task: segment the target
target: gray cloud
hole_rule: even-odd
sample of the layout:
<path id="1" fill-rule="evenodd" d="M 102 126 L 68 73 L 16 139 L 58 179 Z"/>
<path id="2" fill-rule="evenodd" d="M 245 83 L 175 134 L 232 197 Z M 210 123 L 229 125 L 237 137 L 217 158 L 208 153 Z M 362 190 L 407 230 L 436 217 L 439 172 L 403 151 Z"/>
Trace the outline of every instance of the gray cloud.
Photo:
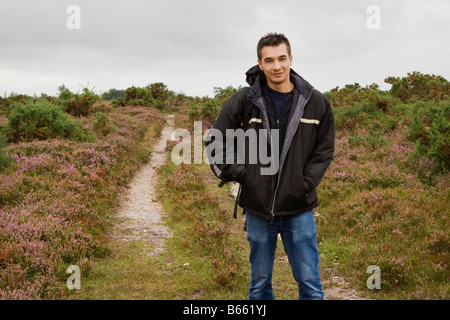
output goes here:
<path id="1" fill-rule="evenodd" d="M 101 91 L 164 81 L 173 91 L 182 91 L 190 95 L 211 95 L 215 86 L 245 85 L 244 71 L 256 63 L 256 43 L 261 36 L 270 31 L 284 32 L 289 38 L 293 48 L 294 68 L 320 90 L 324 91 L 353 82 L 368 84 L 375 82 L 382 84 L 384 78 L 391 75 L 403 76 L 412 71 L 440 74 L 449 79 L 450 71 L 445 59 L 450 55 L 449 26 L 450 4 L 443 0 L 420 1 L 416 0 L 389 1 L 349 0 L 296 1 L 288 0 L 281 2 L 266 1 L 162 0 L 157 1 L 67 0 L 19 0 L 0 2 L 0 93 L 18 92 L 31 94 L 44 92 L 54 94 L 58 85 L 64 83 L 74 91 L 87 84 Z M 368 30 L 366 26 L 367 8 L 372 3 L 381 8 L 381 30 Z M 74 4 L 81 8 L 81 30 L 70 30 L 66 27 L 67 7 Z"/>

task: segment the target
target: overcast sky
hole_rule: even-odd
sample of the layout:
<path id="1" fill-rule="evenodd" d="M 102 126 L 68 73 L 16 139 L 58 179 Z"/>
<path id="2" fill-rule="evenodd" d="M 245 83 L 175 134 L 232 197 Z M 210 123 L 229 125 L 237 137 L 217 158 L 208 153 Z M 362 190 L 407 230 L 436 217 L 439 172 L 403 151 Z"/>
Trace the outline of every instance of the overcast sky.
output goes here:
<path id="1" fill-rule="evenodd" d="M 75 92 L 86 86 L 100 93 L 112 88 L 125 89 L 131 86 L 144 86 L 156 82 L 164 82 L 170 90 L 193 96 L 213 96 L 213 87 L 220 87 L 245 85 L 245 72 L 256 63 L 256 45 L 260 37 L 269 32 L 282 32 L 291 41 L 294 69 L 320 91 L 327 91 L 335 87 L 357 82 L 364 86 L 375 82 L 385 89 L 389 89 L 383 80 L 389 76 L 405 76 L 411 71 L 440 75 L 450 81 L 450 0 L 318 0 L 314 1 L 292 0 L 269 1 L 263 0 L 130 0 L 126 1 L 106 0 L 1 0 L 0 5 L 0 95 L 15 93 L 56 95 L 58 86 L 63 84 Z M 76 5 L 80 9 L 79 21 L 74 11 L 66 12 L 70 5 Z M 367 11 L 370 4 L 379 7 L 379 21 L 375 11 Z M 74 27 L 78 21 L 80 29 L 70 29 L 67 24 Z M 371 27 L 379 25 L 380 29 L 368 28 L 368 20 Z"/>

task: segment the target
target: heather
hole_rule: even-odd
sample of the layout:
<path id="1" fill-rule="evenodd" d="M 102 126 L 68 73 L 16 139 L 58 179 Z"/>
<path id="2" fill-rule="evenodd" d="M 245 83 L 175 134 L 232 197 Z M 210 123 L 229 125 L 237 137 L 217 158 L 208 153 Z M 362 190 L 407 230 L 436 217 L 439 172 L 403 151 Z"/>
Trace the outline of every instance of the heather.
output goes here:
<path id="1" fill-rule="evenodd" d="M 151 149 L 146 143 L 159 134 L 163 123 L 160 111 L 152 107 L 132 106 L 113 108 L 95 98 L 82 106 L 83 97 L 94 94 L 85 90 L 83 94 L 74 95 L 62 88 L 60 97 L 22 97 L 18 103 L 15 97 L 2 98 L 3 116 L 0 128 L 3 133 L 0 161 L 0 299 L 59 299 L 67 294 L 66 281 L 68 277 L 66 270 L 71 265 L 79 265 L 83 277 L 89 274 L 92 259 L 105 256 L 109 250 L 102 240 L 102 236 L 109 226 L 113 210 L 117 203 L 117 195 L 150 154 Z M 81 113 L 74 111 L 83 107 L 86 113 Z M 23 120 L 14 122 L 18 118 Z M 64 100 L 65 95 L 70 97 Z"/>
<path id="2" fill-rule="evenodd" d="M 450 181 L 449 177 L 450 117 L 450 98 L 449 83 L 440 76 L 426 75 L 415 72 L 403 78 L 388 77 L 385 81 L 393 85 L 389 91 L 380 91 L 376 85 L 364 87 L 354 84 L 325 93 L 332 103 L 336 121 L 336 150 L 335 157 L 318 191 L 321 202 L 317 212 L 323 264 L 337 268 L 356 287 L 375 298 L 438 299 L 448 298 L 450 294 L 448 283 L 450 256 L 449 225 Z M 381 268 L 382 290 L 367 290 L 365 281 L 368 277 L 366 270 L 369 265 L 377 265 Z"/>

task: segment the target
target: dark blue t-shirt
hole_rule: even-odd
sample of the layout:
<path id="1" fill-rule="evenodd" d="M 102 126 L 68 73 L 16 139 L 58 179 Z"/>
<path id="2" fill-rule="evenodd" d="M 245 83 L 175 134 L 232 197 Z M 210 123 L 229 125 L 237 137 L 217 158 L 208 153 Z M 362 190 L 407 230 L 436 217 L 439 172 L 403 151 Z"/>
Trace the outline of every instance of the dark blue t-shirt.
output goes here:
<path id="1" fill-rule="evenodd" d="M 279 119 L 284 105 L 285 104 L 286 100 L 291 92 L 285 93 L 279 92 L 272 89 L 267 85 L 268 91 L 274 110 L 277 119 Z"/>

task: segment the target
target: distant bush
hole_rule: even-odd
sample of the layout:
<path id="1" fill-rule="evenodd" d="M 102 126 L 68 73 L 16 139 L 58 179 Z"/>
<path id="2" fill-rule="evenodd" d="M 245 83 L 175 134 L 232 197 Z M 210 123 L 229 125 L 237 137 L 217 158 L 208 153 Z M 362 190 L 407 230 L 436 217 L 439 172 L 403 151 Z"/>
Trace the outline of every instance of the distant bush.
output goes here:
<path id="1" fill-rule="evenodd" d="M 210 100 L 205 102 L 202 106 L 200 113 L 202 117 L 202 119 L 208 121 L 212 123 L 214 122 L 217 115 L 220 110 L 220 106 L 217 100 L 216 99 L 212 99 Z"/>
<path id="2" fill-rule="evenodd" d="M 225 88 L 218 87 L 214 87 L 214 98 L 210 98 L 206 97 L 194 99 L 189 105 L 190 109 L 188 113 L 190 119 L 195 121 L 202 120 L 206 123 L 210 125 L 214 122 L 220 110 L 222 105 L 233 95 L 243 88 L 240 86 L 236 88 L 229 86 Z"/>
<path id="3" fill-rule="evenodd" d="M 450 82 L 445 79 L 441 76 L 423 74 L 419 72 L 414 72 L 412 73 L 408 73 L 406 77 L 398 78 L 400 77 L 389 77 L 385 79 L 385 82 L 391 84 L 392 86 L 390 90 L 391 95 L 400 99 L 404 102 L 423 100 L 431 100 L 438 104 L 441 101 L 450 99 Z"/>
<path id="4" fill-rule="evenodd" d="M 162 83 L 158 82 L 159 83 L 153 83 L 147 86 L 146 89 L 150 91 L 153 98 L 162 101 L 166 101 L 168 97 L 168 93 L 167 86 Z"/>
<path id="5" fill-rule="evenodd" d="M 20 94 L 16 94 L 12 93 L 9 97 L 0 97 L 0 116 L 2 115 L 7 117 L 10 113 L 14 107 L 14 104 L 20 102 L 24 102 L 30 100 L 37 100 L 34 98 L 26 95 Z"/>
<path id="6" fill-rule="evenodd" d="M 42 140 L 59 137 L 67 138 L 72 136 L 77 133 L 77 126 L 61 108 L 44 100 L 41 101 L 17 103 L 8 118 L 8 122 L 3 130 L 6 137 L 11 142 L 31 141 L 37 139 Z"/>
<path id="7" fill-rule="evenodd" d="M 110 100 L 117 99 L 125 97 L 125 90 L 120 90 L 112 88 L 106 92 L 102 93 L 101 98 L 105 100 Z"/>
<path id="8" fill-rule="evenodd" d="M 429 102 L 416 103 L 412 111 L 412 121 L 409 129 L 407 138 L 416 144 L 416 151 L 418 155 L 426 156 L 437 160 L 442 163 L 445 167 L 450 168 L 450 102 L 446 101 L 439 105 Z"/>
<path id="9" fill-rule="evenodd" d="M 154 99 L 152 95 L 150 90 L 133 86 L 125 89 L 125 96 L 114 100 L 112 100 L 112 105 L 118 107 L 124 107 L 128 105 L 135 106 L 153 106 L 154 102 Z"/>
<path id="10" fill-rule="evenodd" d="M 111 104 L 116 107 L 135 106 L 144 106 L 156 108 L 162 110 L 167 106 L 169 99 L 173 95 L 167 88 L 163 83 L 154 83 L 142 88 L 133 86 L 126 89 L 125 92 L 125 96 L 117 99 L 112 100 Z"/>
<path id="11" fill-rule="evenodd" d="M 83 88 L 83 94 L 75 94 L 73 93 L 63 85 L 58 88 L 60 92 L 59 99 L 66 112 L 75 116 L 89 116 L 92 110 L 91 109 L 94 104 L 101 101 L 101 98 L 91 90 L 87 88 Z"/>
<path id="12" fill-rule="evenodd" d="M 221 105 L 233 95 L 242 89 L 242 86 L 235 88 L 231 86 L 229 86 L 225 88 L 218 87 L 214 87 L 214 94 L 216 99 L 218 99 L 219 103 Z"/>
<path id="13" fill-rule="evenodd" d="M 11 160 L 11 159 L 8 154 L 7 154 L 3 148 L 7 145 L 7 140 L 6 136 L 2 133 L 0 131 L 0 170 L 6 167 L 10 164 Z"/>
<path id="14" fill-rule="evenodd" d="M 206 97 L 202 98 L 198 98 L 191 102 L 189 105 L 190 110 L 188 112 L 189 117 L 191 121 L 198 121 L 203 120 L 212 123 L 215 119 L 220 109 L 220 107 L 216 98 L 209 98 Z"/>

